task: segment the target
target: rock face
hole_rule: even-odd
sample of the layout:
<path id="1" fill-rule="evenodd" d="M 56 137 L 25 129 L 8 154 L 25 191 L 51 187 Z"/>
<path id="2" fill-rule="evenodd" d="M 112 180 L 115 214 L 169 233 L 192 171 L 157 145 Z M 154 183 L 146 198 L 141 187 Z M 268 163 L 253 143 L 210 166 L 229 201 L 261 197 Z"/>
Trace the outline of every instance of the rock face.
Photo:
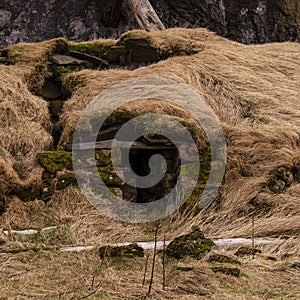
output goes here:
<path id="1" fill-rule="evenodd" d="M 115 37 L 128 30 L 137 26 L 133 21 L 133 17 L 127 12 L 125 6 L 117 27 L 113 23 L 112 12 L 114 1 L 98 0 L 47 0 L 43 1 L 31 0 L 27 1 L 19 0 L 2 0 L 0 3 L 0 45 L 3 46 L 11 45 L 22 41 L 29 42 L 33 42 L 50 39 L 56 37 L 64 37 L 74 41 L 90 40 L 100 37 Z"/>
<path id="2" fill-rule="evenodd" d="M 20 42 L 34 42 L 59 37 L 64 37 L 70 40 L 79 41 L 95 39 L 101 37 L 117 37 L 126 31 L 139 27 L 128 7 L 127 3 L 123 0 L 122 9 L 117 10 L 116 5 L 121 1 L 107 0 L 46 0 L 41 2 L 36 0 L 23 1 L 19 0 L 1 0 L 0 5 L 0 46 L 5 47 Z M 151 3 L 166 27 L 206 27 L 221 35 L 246 44 L 282 41 L 294 41 L 300 38 L 300 5 L 298 0 L 206 0 L 202 1 L 194 0 L 150 0 Z"/>
<path id="3" fill-rule="evenodd" d="M 163 1 L 157 0 L 152 0 L 153 5 L 161 19 L 169 26 L 198 27 L 206 27 L 215 32 L 230 39 L 247 44 L 258 43 L 289 41 L 299 40 L 300 34 L 300 5 L 298 0 L 250 0 L 212 0 L 198 1 L 194 0 L 182 1 L 167 0 Z"/>

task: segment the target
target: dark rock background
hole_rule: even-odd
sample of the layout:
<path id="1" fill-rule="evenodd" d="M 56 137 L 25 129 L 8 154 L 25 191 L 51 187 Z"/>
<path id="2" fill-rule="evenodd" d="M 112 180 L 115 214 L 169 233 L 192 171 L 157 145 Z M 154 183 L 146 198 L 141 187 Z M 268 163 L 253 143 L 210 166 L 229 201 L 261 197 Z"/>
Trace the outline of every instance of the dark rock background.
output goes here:
<path id="1" fill-rule="evenodd" d="M 246 44 L 282 41 L 292 41 L 299 40 L 300 34 L 300 0 L 201 0 L 149 0 L 166 27 L 206 27 L 221 35 Z M 115 1 L 111 0 L 48 0 L 42 1 L 32 0 L 28 1 L 18 0 L 0 0 L 0 46 L 3 47 L 24 41 L 29 42 L 34 42 L 57 37 L 64 37 L 74 41 L 79 41 L 95 39 L 101 37 L 117 37 L 127 30 L 138 28 L 124 0 L 121 17 L 117 27 L 112 19 L 112 8 Z"/>

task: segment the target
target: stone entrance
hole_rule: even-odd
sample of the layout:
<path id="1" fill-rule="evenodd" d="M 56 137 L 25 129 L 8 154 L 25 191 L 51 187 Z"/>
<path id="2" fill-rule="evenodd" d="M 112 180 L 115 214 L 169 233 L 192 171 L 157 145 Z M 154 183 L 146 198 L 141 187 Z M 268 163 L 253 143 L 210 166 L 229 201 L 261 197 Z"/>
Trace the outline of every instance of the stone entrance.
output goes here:
<path id="1" fill-rule="evenodd" d="M 149 145 L 141 143 L 138 149 L 132 149 L 130 152 L 129 159 L 133 172 L 139 176 L 145 176 L 150 174 L 151 172 L 149 165 L 149 161 L 152 156 L 158 154 L 164 157 L 166 161 L 166 171 L 161 181 L 153 186 L 148 188 L 144 188 L 134 187 L 135 182 L 132 182 L 130 186 L 126 184 L 122 186 L 123 198 L 124 200 L 142 203 L 152 202 L 160 199 L 167 195 L 174 187 L 176 185 L 179 174 L 180 160 L 179 153 L 176 147 L 167 147 L 164 145 L 152 145 L 152 149 L 149 149 Z M 157 177 L 159 175 L 154 172 L 153 177 Z M 161 165 L 160 174 L 164 171 Z M 126 172 L 123 173 L 126 180 Z"/>

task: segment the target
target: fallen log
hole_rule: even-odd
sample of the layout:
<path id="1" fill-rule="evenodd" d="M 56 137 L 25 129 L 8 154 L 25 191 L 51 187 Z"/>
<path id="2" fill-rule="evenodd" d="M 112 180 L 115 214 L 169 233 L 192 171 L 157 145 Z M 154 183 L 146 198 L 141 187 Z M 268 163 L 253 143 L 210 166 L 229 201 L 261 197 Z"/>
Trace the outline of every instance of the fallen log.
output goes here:
<path id="1" fill-rule="evenodd" d="M 242 246 L 251 246 L 252 242 L 252 239 L 242 238 L 232 238 L 230 239 L 213 239 L 213 241 L 218 247 L 223 248 L 236 248 Z M 281 244 L 284 240 L 276 238 L 255 238 L 255 246 L 264 246 L 274 244 Z M 97 248 L 97 246 L 75 246 L 73 247 L 68 247 L 60 248 L 60 252 L 75 252 L 88 251 L 93 250 Z M 137 242 L 136 244 L 141 247 L 145 250 L 153 250 L 155 242 Z M 157 250 L 162 250 L 164 246 L 164 241 L 158 241 L 156 247 Z M 113 247 L 115 246 L 119 247 L 120 246 L 127 246 L 133 243 L 127 242 L 129 243 L 120 243 L 108 245 Z M 166 246 L 172 242 L 167 240 L 165 243 Z"/>
<path id="2" fill-rule="evenodd" d="M 35 235 L 41 233 L 46 233 L 53 232 L 53 231 L 58 229 L 60 227 L 56 226 L 52 226 L 44 228 L 43 228 L 39 230 L 32 229 L 22 230 L 4 230 L 3 233 L 4 235 L 8 235 L 13 234 L 24 236 L 31 235 Z"/>

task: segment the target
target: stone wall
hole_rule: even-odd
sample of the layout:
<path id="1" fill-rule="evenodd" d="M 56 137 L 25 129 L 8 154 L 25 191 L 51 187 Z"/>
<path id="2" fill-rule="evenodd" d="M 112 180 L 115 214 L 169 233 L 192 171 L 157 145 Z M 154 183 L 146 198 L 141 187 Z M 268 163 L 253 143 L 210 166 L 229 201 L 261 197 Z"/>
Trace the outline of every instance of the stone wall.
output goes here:
<path id="1" fill-rule="evenodd" d="M 246 44 L 282 41 L 294 41 L 300 38 L 300 4 L 298 0 L 204 0 L 149 0 L 167 27 L 181 26 L 186 27 L 206 27 L 221 35 Z M 64 37 L 70 40 L 79 41 L 95 39 L 101 37 L 117 37 L 127 30 L 138 28 L 124 0 L 121 16 L 117 26 L 112 13 L 115 1 L 111 0 L 48 0 L 42 1 L 32 0 L 28 1 L 18 0 L 1 0 L 0 5 L 0 46 L 3 47 L 24 41 L 29 42 L 34 42 L 57 37 Z"/>

